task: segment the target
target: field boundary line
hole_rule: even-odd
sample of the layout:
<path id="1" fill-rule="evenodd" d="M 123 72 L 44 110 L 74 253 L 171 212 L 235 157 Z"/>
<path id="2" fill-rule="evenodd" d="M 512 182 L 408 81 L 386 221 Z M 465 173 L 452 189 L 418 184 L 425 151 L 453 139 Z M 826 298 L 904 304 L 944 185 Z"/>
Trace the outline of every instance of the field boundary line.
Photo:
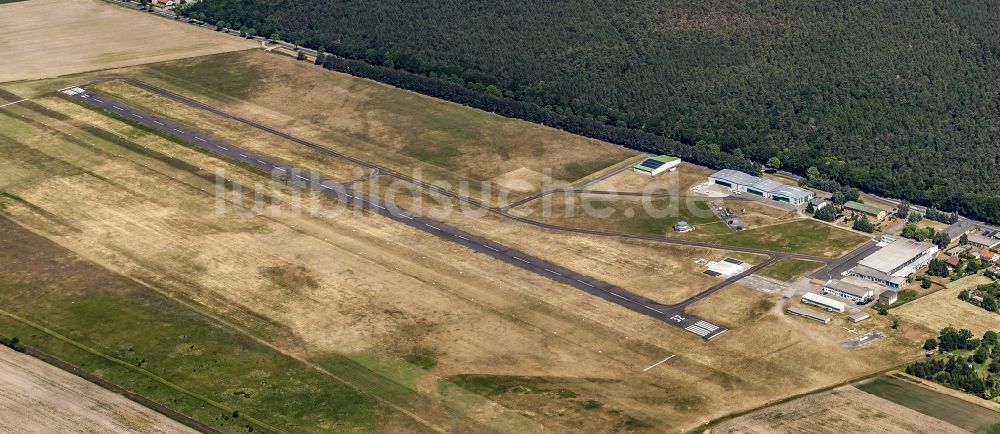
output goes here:
<path id="1" fill-rule="evenodd" d="M 228 412 L 236 410 L 202 395 L 190 391 L 155 374 L 149 371 L 131 364 L 115 357 L 107 355 L 101 352 L 63 335 L 42 325 L 0 308 L 0 315 L 4 315 L 66 343 L 90 354 L 106 360 L 148 377 L 176 391 L 205 402 L 219 409 Z M 265 428 L 278 432 L 286 432 L 256 419 L 251 416 L 246 416 L 246 419 Z"/>
<path id="2" fill-rule="evenodd" d="M 24 346 L 23 353 L 52 366 L 90 382 L 107 390 L 124 396 L 130 400 L 146 407 L 171 419 L 196 430 L 208 433 L 221 433 L 221 432 L 194 418 L 171 408 L 155 400 L 83 369 L 57 357 L 32 347 Z"/>

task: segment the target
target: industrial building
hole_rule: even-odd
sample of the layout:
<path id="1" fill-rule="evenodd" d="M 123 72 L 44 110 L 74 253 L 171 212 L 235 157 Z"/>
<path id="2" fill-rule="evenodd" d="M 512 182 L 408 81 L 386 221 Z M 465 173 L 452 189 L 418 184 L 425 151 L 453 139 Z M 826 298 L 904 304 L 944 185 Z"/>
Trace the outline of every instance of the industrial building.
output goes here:
<path id="1" fill-rule="evenodd" d="M 884 220 L 887 216 L 887 211 L 881 208 L 866 204 L 854 201 L 847 201 L 843 207 L 843 214 L 848 217 L 859 215 L 865 216 L 877 222 Z"/>
<path id="2" fill-rule="evenodd" d="M 841 280 L 830 280 L 823 286 L 823 294 L 830 294 L 851 300 L 857 303 L 867 303 L 873 298 L 874 294 L 873 290 Z"/>
<path id="3" fill-rule="evenodd" d="M 645 159 L 633 166 L 633 170 L 634 172 L 650 176 L 654 176 L 678 166 L 681 162 L 680 158 L 664 155 L 657 156 L 652 156 Z"/>
<path id="4" fill-rule="evenodd" d="M 786 312 L 790 314 L 804 317 L 809 319 L 827 324 L 831 322 L 831 318 L 825 315 L 805 309 L 793 306 L 787 308 Z"/>
<path id="5" fill-rule="evenodd" d="M 801 297 L 801 302 L 804 304 L 816 306 L 824 309 L 828 311 L 842 313 L 846 311 L 846 304 L 814 293 L 806 293 Z"/>
<path id="6" fill-rule="evenodd" d="M 861 260 L 855 267 L 848 271 L 849 275 L 881 284 L 890 288 L 901 288 L 906 282 L 906 277 L 924 266 L 933 259 L 934 255 L 939 249 L 934 244 L 906 239 L 898 239 Z"/>
<path id="7" fill-rule="evenodd" d="M 712 183 L 725 187 L 735 192 L 744 192 L 778 201 L 790 203 L 794 205 L 802 205 L 814 197 L 814 193 L 806 189 L 787 185 L 772 180 L 766 179 L 729 169 L 723 169 L 708 177 Z"/>

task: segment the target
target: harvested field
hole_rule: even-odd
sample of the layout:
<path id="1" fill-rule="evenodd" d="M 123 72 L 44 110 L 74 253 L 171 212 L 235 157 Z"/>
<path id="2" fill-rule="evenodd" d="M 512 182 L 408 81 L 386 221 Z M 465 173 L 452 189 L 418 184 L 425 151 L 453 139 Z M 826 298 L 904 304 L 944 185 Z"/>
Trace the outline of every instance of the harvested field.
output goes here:
<path id="1" fill-rule="evenodd" d="M 197 432 L 154 411 L 74 375 L 29 356 L 4 348 L 0 348 L 0 383 L 4 384 L 0 394 L 0 432 L 11 433 L 20 432 L 101 433 L 193 433 Z"/>
<path id="2" fill-rule="evenodd" d="M 855 385 L 858 389 L 908 408 L 949 423 L 973 433 L 992 434 L 1000 430 L 1000 412 L 994 411 L 960 398 L 941 393 L 913 382 L 922 380 L 912 380 L 909 376 L 894 377 L 884 376 L 862 382 Z M 980 398 L 967 396 L 973 399 Z"/>
<path id="3" fill-rule="evenodd" d="M 134 65 L 253 48 L 255 43 L 168 20 L 96 0 L 35 0 L 0 5 L 0 28 L 5 29 L 0 36 L 0 49 L 4 54 L 4 62 L 0 63 L 0 82 L 46 78 L 89 71 Z M 139 39 L 122 35 L 142 35 Z"/>
<path id="4" fill-rule="evenodd" d="M 870 432 L 902 434 L 957 434 L 967 432 L 958 427 L 870 394 L 861 391 L 852 386 L 844 386 L 833 390 L 800 398 L 751 413 L 722 423 L 711 429 L 711 434 L 744 434 L 801 433 L 832 434 Z"/>

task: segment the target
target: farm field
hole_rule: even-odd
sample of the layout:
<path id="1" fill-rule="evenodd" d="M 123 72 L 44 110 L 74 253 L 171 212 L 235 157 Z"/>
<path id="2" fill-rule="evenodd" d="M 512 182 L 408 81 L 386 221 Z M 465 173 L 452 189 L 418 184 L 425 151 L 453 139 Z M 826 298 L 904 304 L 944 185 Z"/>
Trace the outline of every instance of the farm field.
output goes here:
<path id="1" fill-rule="evenodd" d="M 819 434 L 832 434 L 852 432 L 873 432 L 907 434 L 965 433 L 963 429 L 879 397 L 859 390 L 852 386 L 843 386 L 832 390 L 802 397 L 726 421 L 711 429 L 712 434 L 747 434 L 794 433 L 807 432 Z"/>
<path id="2" fill-rule="evenodd" d="M 913 356 L 914 342 L 895 335 L 859 352 L 847 353 L 836 344 L 842 333 L 824 335 L 818 325 L 801 326 L 779 314 L 774 300 L 737 284 L 691 306 L 691 311 L 732 328 L 722 339 L 711 342 L 409 227 L 304 193 L 286 183 L 114 117 L 88 109 L 53 93 L 66 86 L 94 81 L 93 89 L 260 153 L 344 181 L 369 174 L 352 164 L 317 154 L 216 115 L 183 106 L 115 78 L 137 78 L 322 145 L 500 206 L 550 186 L 580 186 L 637 160 L 637 152 L 541 126 L 502 117 L 338 73 L 258 49 L 140 64 L 199 54 L 196 48 L 171 51 L 153 44 L 134 44 L 137 50 L 156 47 L 157 53 L 116 58 L 61 59 L 58 49 L 41 59 L 54 65 L 36 77 L 134 65 L 49 79 L 0 84 L 1 103 L 31 100 L 0 108 L 0 212 L 7 241 L 0 291 L 8 315 L 0 316 L 0 333 L 12 334 L 227 431 L 274 427 L 294 431 L 439 431 L 576 432 L 583 430 L 685 432 L 717 417 L 897 364 Z M 763 257 L 712 249 L 557 232 L 472 212 L 441 215 L 439 219 L 667 304 L 683 300 L 719 281 L 703 274 L 694 260 L 732 257 L 756 264 Z M 675 178 L 641 179 L 626 170 L 586 187 L 596 190 L 686 189 L 705 179 L 710 170 L 682 164 Z M 199 45 L 192 38 L 221 38 L 245 48 L 248 42 L 160 19 L 149 26 L 170 29 L 169 43 Z M 762 226 L 791 219 L 787 211 L 750 202 L 750 217 Z M 774 246 L 818 252 L 795 231 L 782 232 L 776 224 Z M 663 221 L 621 220 L 628 230 L 662 233 Z M 91 29 L 99 38 L 121 38 L 122 27 L 112 24 Z M 152 17 L 120 8 L 109 12 L 141 24 Z M 731 233 L 723 222 L 702 226 L 703 237 Z M 448 202 L 420 190 L 433 212 Z M 384 175 L 358 185 L 362 191 L 385 183 Z M 57 7 L 66 2 L 37 1 L 28 4 Z M 38 288 L 45 289 L 44 303 L 37 303 Z M 669 355 L 671 361 L 644 371 Z"/>
<path id="3" fill-rule="evenodd" d="M 857 388 L 863 391 L 952 424 L 970 432 L 984 434 L 994 434 L 1000 431 L 1000 412 L 993 411 L 959 398 L 940 393 L 903 379 L 883 376 L 857 384 Z"/>
<path id="4" fill-rule="evenodd" d="M 0 347 L 0 381 L 4 386 L 0 396 L 0 432 L 23 432 L 27 426 L 34 432 L 89 433 L 97 432 L 112 433 L 141 432 L 163 434 L 198 432 L 119 395 L 30 356 Z"/>
<path id="5" fill-rule="evenodd" d="M 806 396 L 750 413 L 721 423 L 710 430 L 712 434 L 758 434 L 785 433 L 789 434 L 807 432 L 819 434 L 833 434 L 859 432 L 874 432 L 898 434 L 960 434 L 968 431 L 893 402 L 859 390 L 852 386 L 843 386 L 832 390 Z"/>
<path id="6" fill-rule="evenodd" d="M 4 29 L 0 39 L 0 49 L 4 54 L 4 62 L 0 63 L 0 82 L 46 78 L 95 70 L 127 66 L 253 48 L 257 43 L 221 35 L 206 29 L 182 26 L 164 19 L 130 11 L 98 0 L 33 0 L 4 4 L 0 3 L 0 28 Z M 141 33 L 141 44 L 136 39 L 121 36 Z"/>

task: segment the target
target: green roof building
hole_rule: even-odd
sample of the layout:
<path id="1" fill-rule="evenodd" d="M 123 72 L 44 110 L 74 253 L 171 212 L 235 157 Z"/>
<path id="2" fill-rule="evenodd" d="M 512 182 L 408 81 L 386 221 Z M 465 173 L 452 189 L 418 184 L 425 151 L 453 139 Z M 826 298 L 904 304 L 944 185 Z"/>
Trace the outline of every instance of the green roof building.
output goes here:
<path id="1" fill-rule="evenodd" d="M 645 159 L 633 166 L 634 172 L 650 176 L 654 176 L 675 167 L 681 163 L 681 158 L 665 155 L 646 157 Z"/>

